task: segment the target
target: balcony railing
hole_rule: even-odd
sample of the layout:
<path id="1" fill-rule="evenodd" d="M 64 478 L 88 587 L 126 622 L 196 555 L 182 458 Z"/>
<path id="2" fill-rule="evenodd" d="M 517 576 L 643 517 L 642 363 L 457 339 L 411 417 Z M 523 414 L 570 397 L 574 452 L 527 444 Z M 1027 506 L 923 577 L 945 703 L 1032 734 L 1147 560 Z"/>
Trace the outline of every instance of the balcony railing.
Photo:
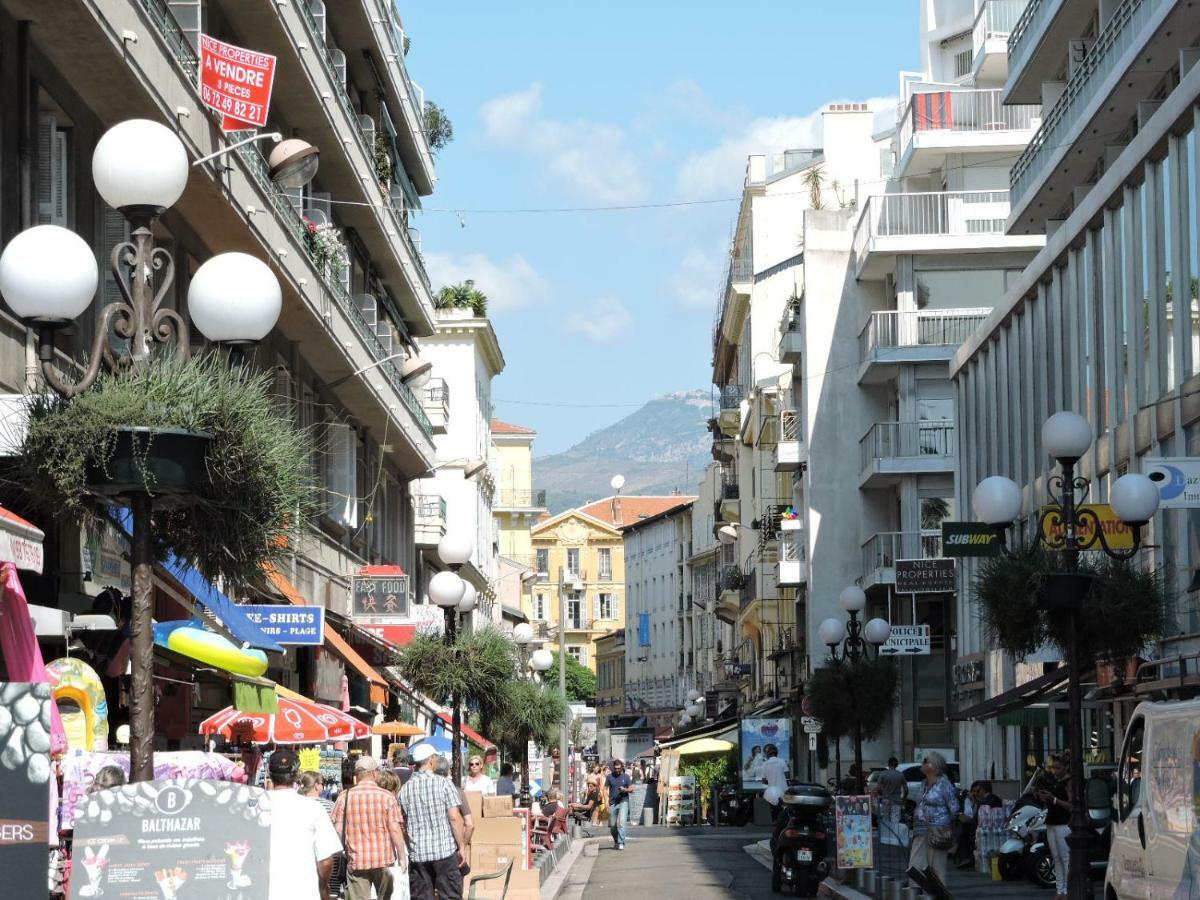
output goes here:
<path id="1" fill-rule="evenodd" d="M 1050 10 L 1056 6 L 1053 0 L 1030 0 L 1016 22 L 1008 38 L 1009 73 L 1015 72 L 1023 66 L 1032 50 L 1034 41 L 1025 39 L 1041 31 L 1046 23 Z"/>
<path id="2" fill-rule="evenodd" d="M 780 542 L 779 557 L 781 562 L 799 563 L 804 562 L 806 555 L 806 543 L 803 530 L 783 531 L 780 536 Z"/>
<path id="3" fill-rule="evenodd" d="M 751 258 L 747 256 L 736 256 L 731 259 L 730 268 L 730 282 L 745 282 L 753 279 L 753 262 Z"/>
<path id="4" fill-rule="evenodd" d="M 874 424 L 860 440 L 861 466 L 865 469 L 875 460 L 908 457 L 935 456 L 952 456 L 955 452 L 955 430 L 953 421 L 921 421 L 917 422 L 887 422 Z"/>
<path id="5" fill-rule="evenodd" d="M 957 346 L 967 339 L 979 324 L 991 311 L 987 308 L 969 308 L 908 311 L 883 311 L 873 313 L 859 335 L 861 357 L 865 362 L 875 349 L 924 346 Z"/>
<path id="6" fill-rule="evenodd" d="M 498 493 L 496 506 L 518 508 L 542 508 L 546 506 L 546 491 L 509 488 L 502 487 Z"/>
<path id="7" fill-rule="evenodd" d="M 742 386 L 737 384 L 728 384 L 721 386 L 719 393 L 720 408 L 723 410 L 735 410 L 739 408 L 744 395 Z"/>
<path id="8" fill-rule="evenodd" d="M 802 422 L 798 411 L 794 409 L 785 409 L 780 412 L 780 441 L 797 442 L 802 439 Z"/>
<path id="9" fill-rule="evenodd" d="M 1010 172 L 1011 198 L 1018 205 L 1025 199 L 1035 180 L 1045 169 L 1051 154 L 1068 142 L 1068 134 L 1105 80 L 1104 76 L 1127 50 L 1146 24 L 1167 0 L 1125 0 L 1115 11 L 1069 79 L 1063 92 Z"/>
<path id="10" fill-rule="evenodd" d="M 893 568 L 897 559 L 936 558 L 942 556 L 941 530 L 923 530 L 918 532 L 887 532 L 875 534 L 862 545 L 863 563 L 863 573 L 869 573 L 882 568 Z"/>
<path id="11" fill-rule="evenodd" d="M 1001 89 L 987 90 L 949 90 L 914 93 L 908 103 L 901 123 L 899 144 L 902 158 L 907 152 L 915 135 L 934 132 L 987 133 L 1033 129 L 1034 122 L 1041 114 L 1040 104 L 1004 106 Z"/>
<path id="12" fill-rule="evenodd" d="M 854 241 L 855 256 L 860 262 L 873 239 L 886 237 L 941 236 L 959 237 L 990 234 L 1003 235 L 1010 207 L 1008 190 L 984 191 L 908 193 L 876 195 L 869 197 L 857 224 Z"/>
<path id="13" fill-rule="evenodd" d="M 443 523 L 446 519 L 447 505 L 443 497 L 435 495 L 431 496 L 425 495 L 418 498 L 416 505 L 416 514 L 419 519 L 440 519 Z"/>
<path id="14" fill-rule="evenodd" d="M 973 46 L 976 56 L 988 40 L 1008 38 L 1021 18 L 1029 0 L 985 0 L 976 17 L 973 29 Z"/>

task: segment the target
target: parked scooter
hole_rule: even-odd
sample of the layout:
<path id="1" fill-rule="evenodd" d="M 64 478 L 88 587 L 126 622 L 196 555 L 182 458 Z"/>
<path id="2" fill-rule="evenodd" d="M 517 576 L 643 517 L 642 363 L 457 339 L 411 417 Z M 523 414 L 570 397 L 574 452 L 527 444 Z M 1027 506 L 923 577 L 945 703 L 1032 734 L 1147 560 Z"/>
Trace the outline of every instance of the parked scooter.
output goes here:
<path id="1" fill-rule="evenodd" d="M 716 817 L 720 826 L 744 826 L 750 822 L 753 812 L 754 794 L 744 794 L 740 792 L 738 785 L 736 783 L 718 785 L 716 804 L 708 811 L 708 820 L 711 825 Z"/>
<path id="2" fill-rule="evenodd" d="M 827 857 L 827 832 L 833 827 L 830 815 L 833 798 L 827 788 L 814 784 L 789 785 L 782 799 L 780 812 L 770 843 L 773 857 L 772 890 L 777 893 L 790 886 L 798 896 L 815 896 L 820 882 L 830 872 L 830 863 Z"/>
<path id="3" fill-rule="evenodd" d="M 1006 824 L 1007 837 L 1000 847 L 998 859 L 998 867 L 1001 877 L 1008 881 L 1018 879 L 1029 871 L 1029 863 L 1035 843 L 1042 847 L 1046 847 L 1046 825 L 1047 810 L 1028 793 L 1018 799 Z M 1053 882 L 1053 870 L 1051 865 L 1050 873 L 1051 885 Z"/>

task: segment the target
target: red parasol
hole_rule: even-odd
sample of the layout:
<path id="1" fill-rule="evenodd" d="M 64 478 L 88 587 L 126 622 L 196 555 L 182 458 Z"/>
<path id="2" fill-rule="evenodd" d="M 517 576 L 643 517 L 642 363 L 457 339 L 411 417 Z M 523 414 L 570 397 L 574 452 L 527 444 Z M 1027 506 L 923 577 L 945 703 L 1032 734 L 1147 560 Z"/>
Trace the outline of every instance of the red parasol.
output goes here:
<path id="1" fill-rule="evenodd" d="M 279 696 L 277 714 L 245 712 L 229 707 L 206 719 L 199 727 L 199 733 L 205 735 L 220 735 L 230 742 L 264 744 L 303 744 L 355 740 L 367 737 L 370 733 L 369 726 L 345 713 L 322 704 Z"/>

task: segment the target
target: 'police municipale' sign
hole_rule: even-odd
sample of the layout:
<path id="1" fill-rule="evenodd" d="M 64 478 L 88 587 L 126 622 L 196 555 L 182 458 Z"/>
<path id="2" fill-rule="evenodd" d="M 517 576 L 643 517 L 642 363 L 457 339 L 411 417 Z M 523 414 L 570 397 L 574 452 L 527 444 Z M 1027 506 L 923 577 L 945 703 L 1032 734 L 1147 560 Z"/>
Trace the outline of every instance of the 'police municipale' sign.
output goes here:
<path id="1" fill-rule="evenodd" d="M 899 656 L 930 655 L 931 651 L 930 630 L 928 625 L 893 625 L 887 642 L 880 647 L 879 654 L 887 656 Z"/>
<path id="2" fill-rule="evenodd" d="M 277 57 L 238 47 L 202 34 L 199 38 L 200 67 L 199 86 L 202 101 L 211 108 L 223 114 L 222 131 L 232 131 L 259 128 L 266 125 Z"/>
<path id="3" fill-rule="evenodd" d="M 896 593 L 946 593 L 955 591 L 955 560 L 951 558 L 896 560 L 895 565 L 896 588 Z"/>

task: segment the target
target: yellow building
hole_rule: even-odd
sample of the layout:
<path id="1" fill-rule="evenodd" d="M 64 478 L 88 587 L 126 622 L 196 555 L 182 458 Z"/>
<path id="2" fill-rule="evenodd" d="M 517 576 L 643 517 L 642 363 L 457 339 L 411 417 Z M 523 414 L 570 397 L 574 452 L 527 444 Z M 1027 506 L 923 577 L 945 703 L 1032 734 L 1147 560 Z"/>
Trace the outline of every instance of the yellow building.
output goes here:
<path id="1" fill-rule="evenodd" d="M 532 471 L 532 445 L 536 434 L 534 430 L 493 419 L 491 423 L 491 437 L 494 450 L 493 466 L 498 486 L 493 503 L 493 512 L 497 529 L 499 555 L 532 568 L 534 563 L 530 535 L 531 529 L 546 511 L 544 491 L 534 491 Z"/>
<path id="2" fill-rule="evenodd" d="M 557 643 L 561 600 L 564 604 L 566 652 L 595 672 L 596 666 L 595 640 L 611 631 L 625 628 L 625 571 L 622 526 L 662 512 L 681 503 L 678 496 L 658 497 L 616 496 L 558 514 L 535 525 L 530 533 L 537 577 L 527 595 L 526 614 L 553 646 Z"/>
<path id="3" fill-rule="evenodd" d="M 625 712 L 625 633 L 622 628 L 596 638 L 594 642 L 597 676 L 596 712 L 598 729 L 608 728 L 616 718 Z"/>

